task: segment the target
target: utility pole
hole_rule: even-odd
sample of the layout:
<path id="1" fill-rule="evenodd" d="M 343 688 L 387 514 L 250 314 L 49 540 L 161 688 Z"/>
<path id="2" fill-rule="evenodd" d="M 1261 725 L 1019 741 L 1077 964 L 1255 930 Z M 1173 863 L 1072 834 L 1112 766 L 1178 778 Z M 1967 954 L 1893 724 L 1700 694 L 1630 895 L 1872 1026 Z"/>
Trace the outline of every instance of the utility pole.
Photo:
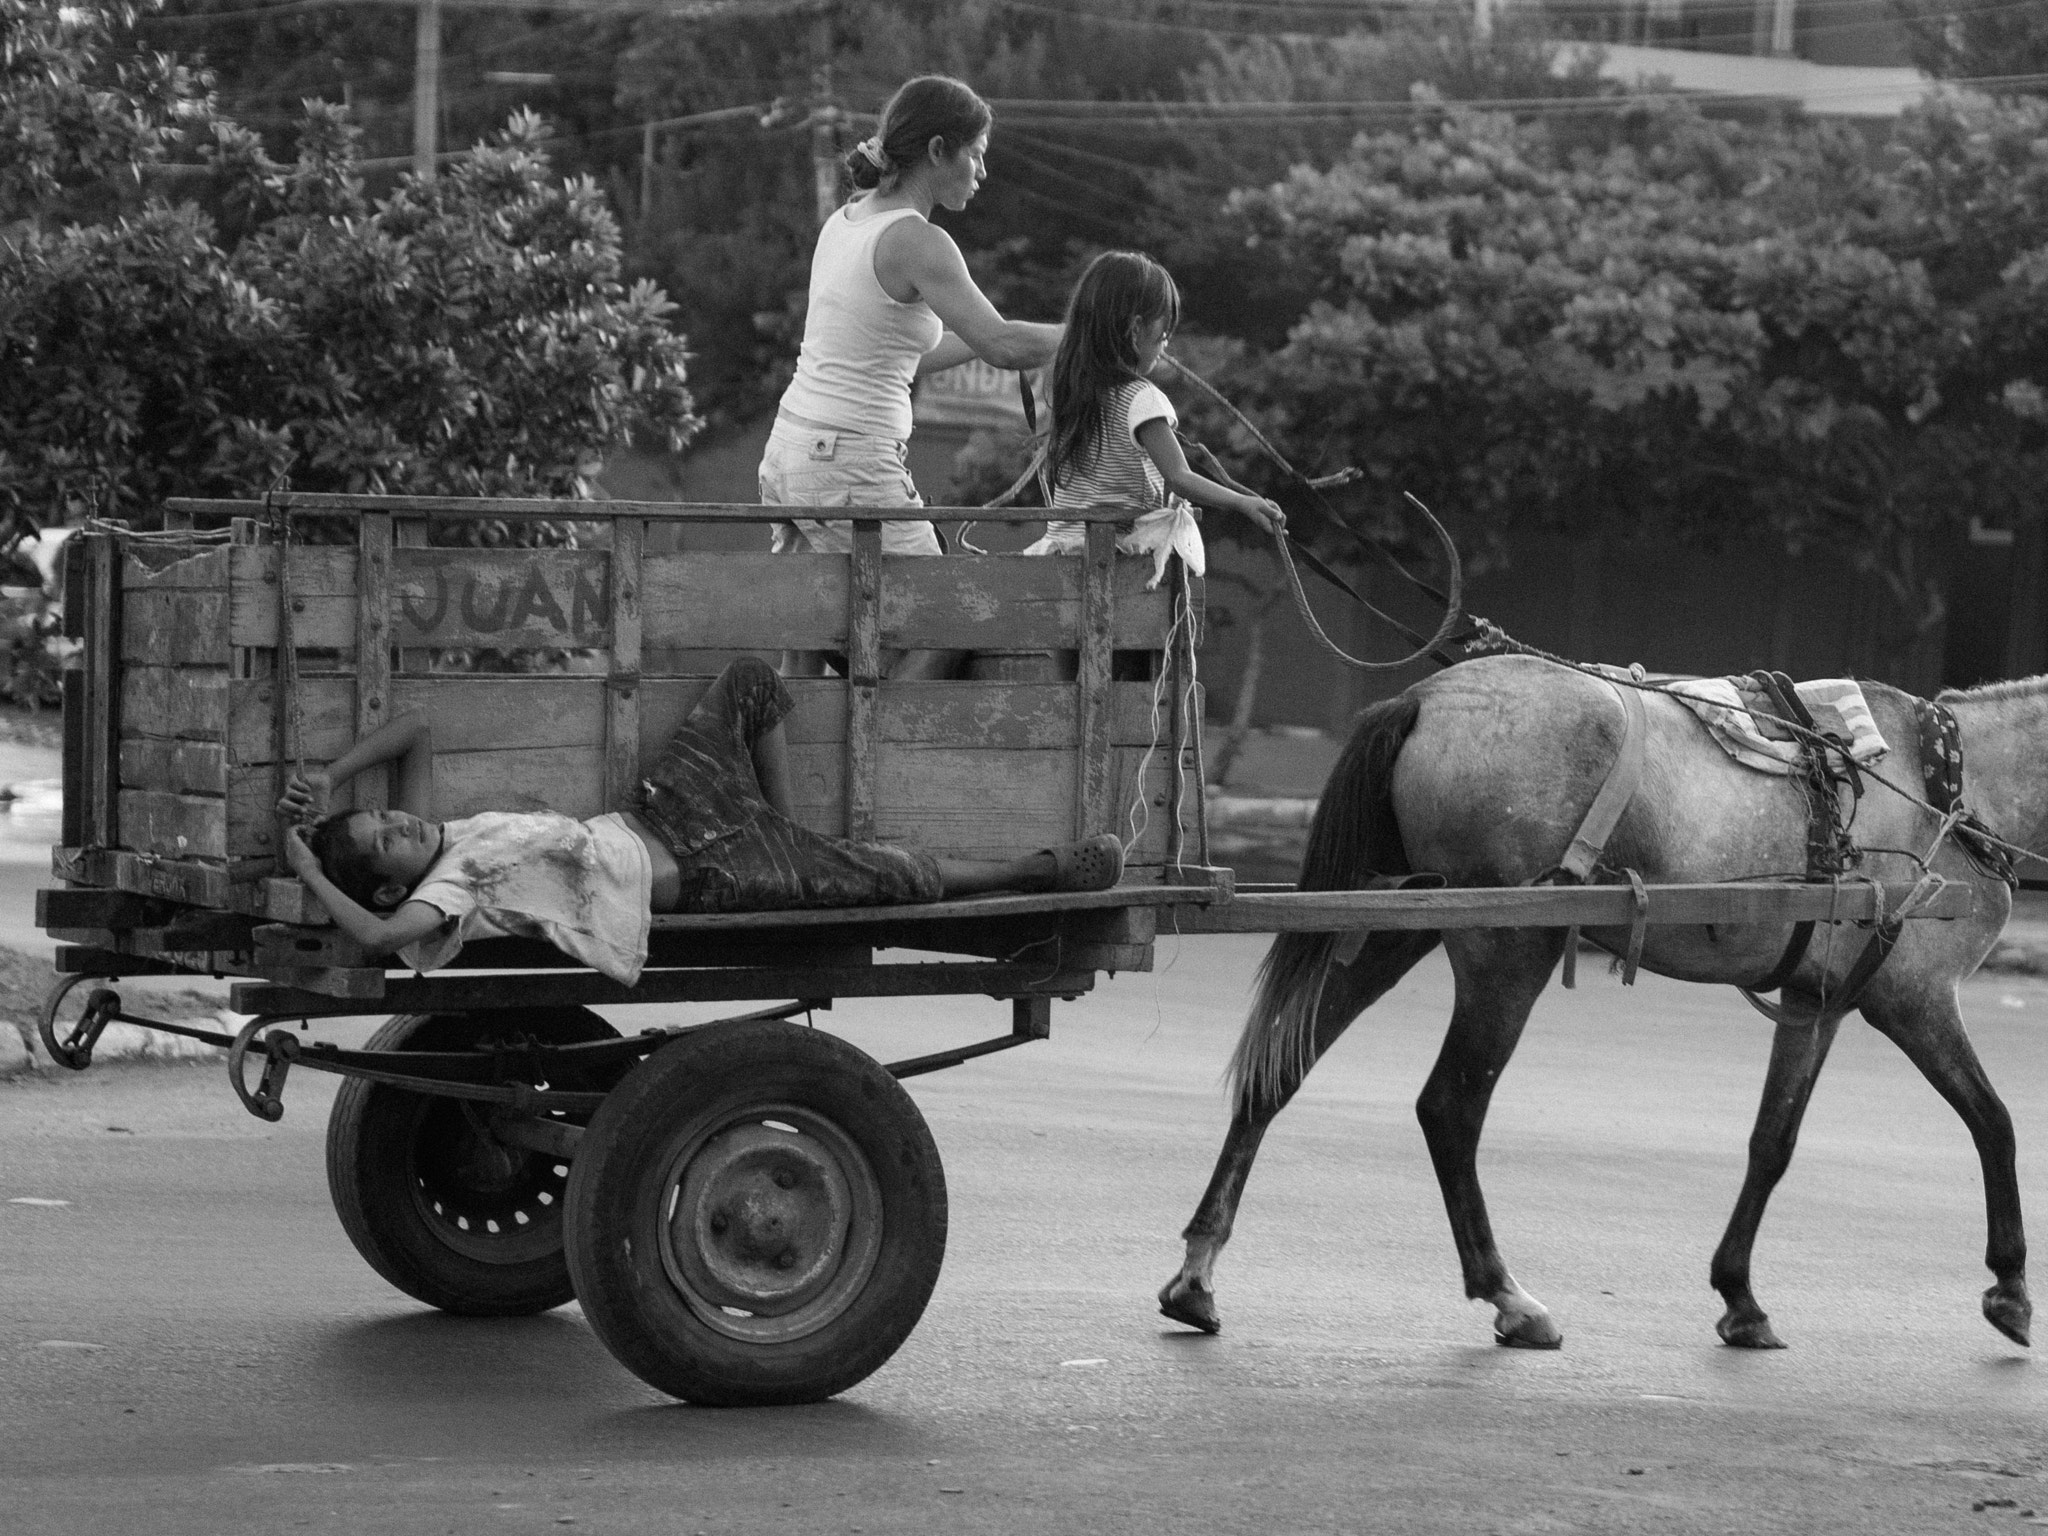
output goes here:
<path id="1" fill-rule="evenodd" d="M 832 64 L 832 5 L 828 2 L 819 6 L 812 21 L 812 45 L 815 62 L 813 74 L 810 126 L 817 217 L 821 228 L 838 207 L 839 169 L 835 129 L 839 114 L 833 99 Z"/>
<path id="2" fill-rule="evenodd" d="M 423 181 L 433 179 L 436 164 L 441 30 L 441 0 L 418 0 L 415 65 L 413 141 L 413 166 L 416 177 Z"/>
<path id="3" fill-rule="evenodd" d="M 656 133 L 654 123 L 650 121 L 643 126 L 643 137 L 639 194 L 639 214 L 643 222 L 649 218 L 652 201 L 656 146 Z"/>

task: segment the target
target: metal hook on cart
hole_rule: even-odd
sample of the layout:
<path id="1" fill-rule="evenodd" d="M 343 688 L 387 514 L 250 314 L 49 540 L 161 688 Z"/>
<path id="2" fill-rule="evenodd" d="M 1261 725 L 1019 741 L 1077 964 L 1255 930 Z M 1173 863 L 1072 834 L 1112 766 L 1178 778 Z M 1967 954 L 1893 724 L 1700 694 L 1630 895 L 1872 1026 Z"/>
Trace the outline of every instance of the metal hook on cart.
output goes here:
<path id="1" fill-rule="evenodd" d="M 46 1051 L 55 1062 L 73 1071 L 82 1071 L 90 1066 L 94 1047 L 105 1028 L 121 1011 L 120 994 L 103 986 L 89 995 L 81 1019 L 59 1040 L 55 1018 L 64 999 L 79 983 L 94 979 L 86 974 L 75 974 L 60 979 L 47 996 L 38 1020 L 39 1035 Z"/>
<path id="2" fill-rule="evenodd" d="M 242 1027 L 229 1051 L 229 1073 L 231 1084 L 238 1097 L 251 1114 L 270 1122 L 281 1120 L 284 1110 L 281 1095 L 291 1064 L 300 1057 L 300 1041 L 288 1032 L 265 1036 L 260 1045 L 267 1061 L 258 1086 L 252 1093 L 245 1082 L 244 1061 L 258 1032 L 278 1022 L 276 1016 L 257 1016 Z"/>

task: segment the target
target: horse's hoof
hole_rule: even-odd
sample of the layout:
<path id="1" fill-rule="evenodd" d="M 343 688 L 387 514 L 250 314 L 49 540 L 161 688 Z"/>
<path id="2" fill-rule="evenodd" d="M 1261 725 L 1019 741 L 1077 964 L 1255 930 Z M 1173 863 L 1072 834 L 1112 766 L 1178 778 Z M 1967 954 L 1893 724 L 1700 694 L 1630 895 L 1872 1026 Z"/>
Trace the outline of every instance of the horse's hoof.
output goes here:
<path id="1" fill-rule="evenodd" d="M 1167 1318 L 1211 1335 L 1219 1334 L 1221 1326 L 1211 1293 L 1177 1275 L 1159 1294 L 1159 1310 Z"/>
<path id="2" fill-rule="evenodd" d="M 1783 1349 L 1787 1347 L 1771 1328 L 1767 1315 L 1759 1312 L 1741 1317 L 1731 1311 L 1717 1322 L 1717 1333 L 1724 1343 L 1732 1347 L 1762 1350 Z"/>
<path id="3" fill-rule="evenodd" d="M 1564 1339 L 1562 1333 L 1548 1316 L 1525 1316 L 1504 1328 L 1497 1323 L 1494 1334 L 1496 1344 L 1504 1347 L 1543 1350 L 1560 1350 Z"/>
<path id="4" fill-rule="evenodd" d="M 2002 1334 L 2022 1346 L 2030 1347 L 2031 1303 L 2022 1285 L 2015 1294 L 1999 1284 L 1984 1292 L 1983 1311 L 1987 1321 Z"/>

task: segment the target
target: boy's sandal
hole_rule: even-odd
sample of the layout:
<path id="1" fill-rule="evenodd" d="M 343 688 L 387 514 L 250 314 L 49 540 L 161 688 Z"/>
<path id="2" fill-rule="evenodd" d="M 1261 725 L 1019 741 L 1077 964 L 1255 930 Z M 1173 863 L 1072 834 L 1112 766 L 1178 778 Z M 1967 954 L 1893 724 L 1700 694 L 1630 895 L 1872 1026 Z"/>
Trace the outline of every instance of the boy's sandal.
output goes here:
<path id="1" fill-rule="evenodd" d="M 1059 892 L 1076 892 L 1105 890 L 1117 885 L 1123 873 L 1124 857 L 1122 844 L 1114 833 L 1102 833 L 1088 838 L 1042 850 L 1053 859 L 1055 867 L 1053 890 Z"/>

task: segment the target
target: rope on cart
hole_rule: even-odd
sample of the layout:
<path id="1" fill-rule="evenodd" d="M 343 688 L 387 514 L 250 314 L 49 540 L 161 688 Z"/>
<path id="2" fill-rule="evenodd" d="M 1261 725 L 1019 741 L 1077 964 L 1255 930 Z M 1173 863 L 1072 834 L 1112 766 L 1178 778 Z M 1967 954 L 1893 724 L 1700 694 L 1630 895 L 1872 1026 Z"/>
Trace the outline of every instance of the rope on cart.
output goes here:
<path id="1" fill-rule="evenodd" d="M 1186 685 L 1172 705 L 1180 714 L 1200 762 L 1200 729 L 1195 652 L 1200 640 L 1200 621 L 1193 608 L 1188 582 L 1184 578 L 1175 582 L 1172 623 L 1164 642 L 1152 693 L 1150 739 L 1133 776 L 1133 799 L 1125 818 L 1131 834 L 1123 843 L 1127 857 L 1136 848 L 1149 824 L 1149 799 L 1145 787 L 1146 772 L 1162 738 L 1167 691 L 1177 644 L 1184 646 L 1188 665 Z M 1176 792 L 1173 803 L 1177 808 L 1186 802 L 1186 753 L 1179 753 L 1174 766 Z M 1200 817 L 1201 858 L 1207 863 L 1206 814 Z M 1185 868 L 1182 847 L 1176 847 L 1172 868 Z"/>
<path id="2" fill-rule="evenodd" d="M 305 769 L 303 750 L 303 701 L 300 696 L 294 624 L 290 557 L 291 509 L 279 499 L 289 480 L 282 472 L 265 497 L 264 504 L 277 560 L 277 648 L 275 726 L 278 738 L 278 756 L 275 777 L 277 800 L 282 801 L 287 786 L 286 765 L 288 759 L 295 774 L 303 778 Z M 274 835 L 278 840 L 276 853 L 281 866 L 287 829 L 284 816 L 280 813 Z"/>

